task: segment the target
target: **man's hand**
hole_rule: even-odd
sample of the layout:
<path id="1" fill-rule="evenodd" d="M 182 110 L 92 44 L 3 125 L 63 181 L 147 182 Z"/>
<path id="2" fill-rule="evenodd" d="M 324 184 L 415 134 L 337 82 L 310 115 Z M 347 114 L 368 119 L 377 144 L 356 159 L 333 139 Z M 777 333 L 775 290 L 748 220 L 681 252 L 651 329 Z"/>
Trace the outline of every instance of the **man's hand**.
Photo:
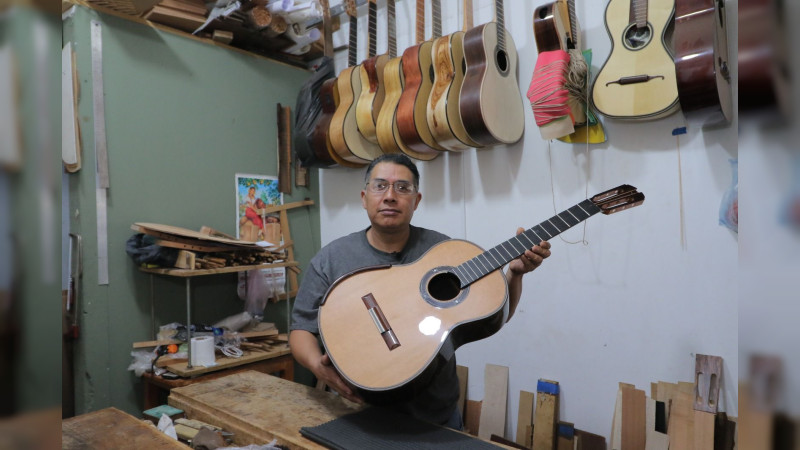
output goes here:
<path id="1" fill-rule="evenodd" d="M 337 392 L 343 397 L 349 400 L 361 404 L 365 402 L 356 392 L 341 376 L 333 365 L 328 355 L 324 354 L 319 358 L 319 363 L 313 371 L 317 378 L 321 380 Z"/>
<path id="2" fill-rule="evenodd" d="M 534 270 L 542 264 L 543 260 L 551 255 L 550 249 L 552 245 L 547 241 L 543 241 L 530 249 L 526 250 L 524 254 L 510 262 L 508 268 L 511 273 L 517 275 L 523 275 Z M 518 228 L 517 235 L 521 234 L 525 230 L 522 228 Z"/>

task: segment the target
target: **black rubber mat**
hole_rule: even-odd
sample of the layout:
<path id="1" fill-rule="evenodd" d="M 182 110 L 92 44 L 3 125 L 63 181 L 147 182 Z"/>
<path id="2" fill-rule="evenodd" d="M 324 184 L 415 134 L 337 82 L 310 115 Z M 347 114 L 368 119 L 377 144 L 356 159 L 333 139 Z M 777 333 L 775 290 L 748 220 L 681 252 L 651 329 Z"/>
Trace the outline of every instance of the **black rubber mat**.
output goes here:
<path id="1" fill-rule="evenodd" d="M 497 450 L 497 446 L 462 433 L 413 418 L 407 415 L 377 407 L 370 407 L 361 411 L 347 415 L 315 427 L 304 427 L 299 430 L 302 435 L 320 444 L 332 449 L 350 450 L 369 449 L 409 450 L 430 449 L 488 449 Z"/>

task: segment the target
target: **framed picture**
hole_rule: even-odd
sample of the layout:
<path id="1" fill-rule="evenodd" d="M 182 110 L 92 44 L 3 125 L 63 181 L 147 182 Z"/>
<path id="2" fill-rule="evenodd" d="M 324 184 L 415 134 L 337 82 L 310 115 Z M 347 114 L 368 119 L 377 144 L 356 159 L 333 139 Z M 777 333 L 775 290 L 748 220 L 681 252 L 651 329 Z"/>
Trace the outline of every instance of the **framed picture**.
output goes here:
<path id="1" fill-rule="evenodd" d="M 267 207 L 283 204 L 283 194 L 278 191 L 278 182 L 277 177 L 236 173 L 236 238 L 247 241 L 266 241 L 275 246 L 281 245 L 280 217 L 278 213 L 268 214 L 264 211 Z"/>

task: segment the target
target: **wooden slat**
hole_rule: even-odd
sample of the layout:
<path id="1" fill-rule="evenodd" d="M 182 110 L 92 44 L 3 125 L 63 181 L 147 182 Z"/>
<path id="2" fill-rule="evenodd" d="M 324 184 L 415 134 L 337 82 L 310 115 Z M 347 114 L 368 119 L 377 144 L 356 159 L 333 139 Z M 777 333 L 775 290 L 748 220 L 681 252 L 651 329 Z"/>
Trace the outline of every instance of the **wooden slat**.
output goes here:
<path id="1" fill-rule="evenodd" d="M 578 443 L 578 448 L 575 450 L 606 450 L 607 446 L 605 437 L 582 430 L 576 429 L 575 431 L 576 439 Z"/>
<path id="2" fill-rule="evenodd" d="M 693 413 L 693 427 L 694 431 L 693 436 L 693 448 L 696 450 L 714 450 L 714 440 L 715 418 L 714 413 L 694 410 Z"/>
<path id="3" fill-rule="evenodd" d="M 557 388 L 559 382 L 540 379 L 537 387 L 536 404 L 534 418 L 533 447 L 537 450 L 551 450 L 555 448 L 556 438 L 556 424 L 558 420 L 558 394 L 549 393 L 541 389 L 543 383 L 546 385 L 553 385 Z"/>
<path id="4" fill-rule="evenodd" d="M 720 383 L 722 372 L 722 357 L 716 356 L 696 354 L 695 379 L 695 386 L 696 392 L 694 405 L 694 409 L 696 410 L 714 413 L 718 412 L 718 404 Z"/>
<path id="5" fill-rule="evenodd" d="M 574 437 L 575 431 L 574 424 L 567 422 L 559 421 L 557 425 L 557 444 L 556 446 L 557 450 L 574 450 L 574 444 L 575 446 Z"/>
<path id="6" fill-rule="evenodd" d="M 191 370 L 187 367 L 189 362 L 177 362 L 167 365 L 168 370 L 180 376 L 187 377 L 193 377 L 207 373 L 235 367 L 254 362 L 269 359 L 288 354 L 291 352 L 287 344 L 278 344 L 269 351 L 262 351 L 254 350 L 246 351 L 242 357 L 234 358 L 218 355 L 215 361 L 216 365 L 207 367 L 201 366 L 192 366 Z"/>
<path id="7" fill-rule="evenodd" d="M 685 390 L 679 390 L 673 400 L 669 420 L 668 431 L 670 447 L 674 449 L 690 450 L 694 450 L 694 420 L 693 397 L 690 393 L 686 393 Z"/>
<path id="8" fill-rule="evenodd" d="M 159 449 L 179 449 L 186 450 L 186 446 L 161 432 L 148 420 L 141 420 L 115 408 L 111 407 L 66 419 L 62 423 L 62 449 L 101 449 L 124 448 Z"/>
<path id="9" fill-rule="evenodd" d="M 616 397 L 614 411 L 612 419 L 612 428 L 609 443 L 609 448 L 612 450 L 620 450 L 621 447 L 622 435 L 622 384 L 621 382 L 617 392 Z"/>
<path id="10" fill-rule="evenodd" d="M 505 423 L 507 403 L 508 387 L 508 367 L 490 364 L 486 364 L 484 380 L 484 397 L 480 417 L 480 422 L 478 436 L 488 440 L 493 433 L 502 436 L 505 434 Z"/>
<path id="11" fill-rule="evenodd" d="M 621 450 L 640 450 L 645 447 L 646 439 L 646 406 L 645 393 L 643 390 L 626 388 L 622 390 L 622 413 L 621 436 Z"/>
<path id="12" fill-rule="evenodd" d="M 482 405 L 482 401 L 468 400 L 467 399 L 465 406 L 464 428 L 466 432 L 474 436 L 477 436 L 479 431 Z"/>
<path id="13" fill-rule="evenodd" d="M 283 267 L 295 267 L 300 264 L 295 261 L 289 261 L 287 262 L 252 265 L 228 266 L 222 268 L 214 269 L 201 269 L 191 270 L 185 269 L 163 268 L 152 269 L 150 268 L 140 268 L 141 272 L 182 277 L 190 277 L 208 275 L 227 273 L 233 273 L 257 269 L 263 269 Z"/>
<path id="14" fill-rule="evenodd" d="M 516 438 L 516 443 L 524 446 L 529 444 L 526 434 L 529 426 L 533 425 L 533 411 L 535 400 L 535 394 L 527 391 L 520 391 Z"/>

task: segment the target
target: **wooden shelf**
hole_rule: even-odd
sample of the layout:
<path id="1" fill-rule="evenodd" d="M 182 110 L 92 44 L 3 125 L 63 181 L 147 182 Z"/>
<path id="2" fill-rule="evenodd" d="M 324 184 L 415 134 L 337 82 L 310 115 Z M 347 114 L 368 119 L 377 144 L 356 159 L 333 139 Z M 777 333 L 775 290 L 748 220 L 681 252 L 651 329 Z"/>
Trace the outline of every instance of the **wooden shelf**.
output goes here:
<path id="1" fill-rule="evenodd" d="M 231 266 L 215 269 L 195 269 L 163 268 L 140 268 L 140 271 L 147 273 L 180 277 L 190 277 L 228 273 L 234 273 L 257 269 L 265 269 L 285 267 L 292 268 L 300 265 L 295 261 L 289 261 L 287 262 L 253 265 Z"/>

